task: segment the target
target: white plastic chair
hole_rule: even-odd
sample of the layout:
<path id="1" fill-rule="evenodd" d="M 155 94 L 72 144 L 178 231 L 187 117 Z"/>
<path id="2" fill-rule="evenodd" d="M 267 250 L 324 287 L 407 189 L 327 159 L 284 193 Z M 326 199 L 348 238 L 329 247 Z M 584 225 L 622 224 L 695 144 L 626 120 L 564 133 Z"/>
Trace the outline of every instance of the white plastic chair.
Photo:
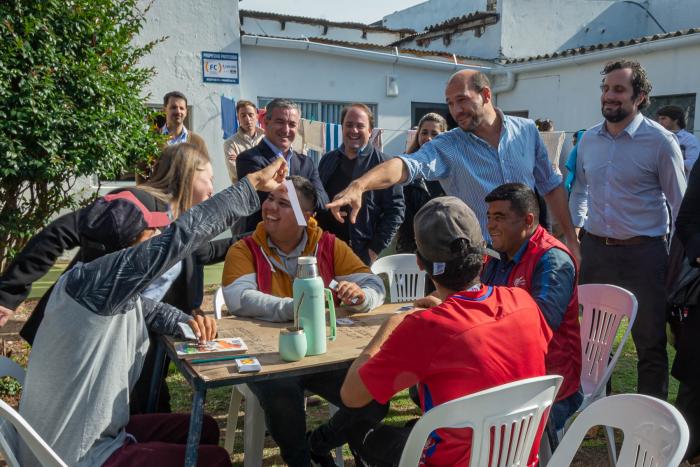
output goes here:
<path id="1" fill-rule="evenodd" d="M 411 302 L 424 296 L 424 290 L 426 277 L 426 273 L 418 268 L 415 254 L 397 254 L 384 257 L 377 260 L 371 267 L 371 271 L 377 275 L 384 273 L 388 275 L 389 291 L 389 299 L 391 303 L 406 302 Z"/>
<path id="2" fill-rule="evenodd" d="M 578 287 L 579 303 L 583 311 L 583 318 L 581 326 L 582 367 L 581 382 L 584 398 L 579 412 L 597 400 L 605 396 L 605 389 L 624 347 L 630 335 L 636 316 L 638 303 L 634 295 L 621 287 L 605 284 L 585 284 Z M 609 426 L 605 430 L 611 464 L 615 465 L 615 451 L 614 432 Z M 612 357 L 609 356 L 620 326 L 624 317 L 628 320 L 627 327 Z"/>
<path id="3" fill-rule="evenodd" d="M 472 443 L 469 466 L 494 466 L 505 467 L 526 465 L 536 439 L 538 429 L 554 400 L 563 378 L 556 375 L 521 380 L 492 388 L 447 402 L 435 407 L 423 415 L 413 428 L 409 436 L 401 457 L 399 467 L 413 467 L 418 465 L 426 441 L 431 432 L 439 428 L 472 428 Z"/>
<path id="4" fill-rule="evenodd" d="M 18 434 L 43 467 L 66 467 L 66 465 L 52 449 L 21 416 L 21 415 L 5 402 L 0 400 L 0 436 L 0 452 L 10 467 L 22 467 L 16 458 L 17 446 L 17 438 Z M 25 370 L 15 362 L 5 356 L 0 356 L 0 377 L 10 376 L 16 379 L 19 383 L 24 384 Z"/>
<path id="5" fill-rule="evenodd" d="M 257 467 L 262 465 L 265 429 L 264 412 L 259 402 L 247 385 L 241 384 L 233 387 L 229 409 L 224 447 L 229 453 L 233 453 L 234 449 L 235 434 L 238 423 L 238 414 L 243 398 L 245 398 L 244 417 L 244 467 Z M 224 303 L 223 291 L 220 286 L 215 293 L 214 302 L 216 320 L 221 319 Z M 342 451 L 342 447 L 337 447 L 336 452 L 336 463 L 340 466 L 344 466 Z M 329 411 L 331 418 L 338 409 L 333 405 L 329 403 Z"/>
<path id="6" fill-rule="evenodd" d="M 677 467 L 683 459 L 689 440 L 689 432 L 687 424 L 678 410 L 666 402 L 649 396 L 636 394 L 619 394 L 599 399 L 587 407 L 572 423 L 551 459 L 551 465 L 559 467 L 570 465 L 585 435 L 592 427 L 600 425 L 617 428 L 623 431 L 624 438 L 616 465 L 628 467 Z"/>

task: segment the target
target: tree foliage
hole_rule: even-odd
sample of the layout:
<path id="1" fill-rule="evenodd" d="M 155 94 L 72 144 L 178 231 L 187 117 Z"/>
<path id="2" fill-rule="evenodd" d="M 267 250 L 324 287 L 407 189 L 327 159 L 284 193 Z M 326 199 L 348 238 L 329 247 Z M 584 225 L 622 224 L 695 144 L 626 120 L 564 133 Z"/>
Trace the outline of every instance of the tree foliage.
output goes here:
<path id="1" fill-rule="evenodd" d="M 74 187 L 79 176 L 96 176 L 100 179 L 112 178 L 139 163 L 150 162 L 158 151 L 159 136 L 151 130 L 143 90 L 155 71 L 138 66 L 139 59 L 150 52 L 157 42 L 135 45 L 133 40 L 145 23 L 145 10 L 140 8 L 138 0 L 5 0 L 0 3 L 0 272 L 32 235 L 63 209 L 77 207 L 79 196 Z"/>

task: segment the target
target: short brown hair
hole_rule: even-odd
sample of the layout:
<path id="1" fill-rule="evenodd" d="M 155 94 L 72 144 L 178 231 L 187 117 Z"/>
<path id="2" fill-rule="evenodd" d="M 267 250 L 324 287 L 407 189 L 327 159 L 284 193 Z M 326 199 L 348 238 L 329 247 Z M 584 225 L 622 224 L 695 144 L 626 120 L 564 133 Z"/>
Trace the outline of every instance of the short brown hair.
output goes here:
<path id="1" fill-rule="evenodd" d="M 178 91 L 171 91 L 164 95 L 163 102 L 164 107 L 167 107 L 168 103 L 171 98 L 180 99 L 184 100 L 186 105 L 187 105 L 187 100 L 186 96 L 182 93 Z"/>
<path id="2" fill-rule="evenodd" d="M 240 109 L 247 106 L 251 106 L 252 107 L 257 111 L 257 109 L 256 105 L 252 102 L 248 100 L 241 100 L 237 102 L 236 107 L 236 112 L 240 111 Z"/>
<path id="3" fill-rule="evenodd" d="M 471 76 L 469 83 L 469 88 L 477 92 L 481 92 L 485 88 L 491 88 L 491 84 L 488 76 L 484 73 L 479 71 Z"/>
<path id="4" fill-rule="evenodd" d="M 340 119 L 341 126 L 344 122 L 345 118 L 347 114 L 351 108 L 356 108 L 361 110 L 367 114 L 369 123 L 370 129 L 374 129 L 374 117 L 373 113 L 370 108 L 366 105 L 362 103 L 352 103 L 342 109 Z"/>
<path id="5" fill-rule="evenodd" d="M 664 116 L 669 118 L 675 121 L 679 128 L 684 129 L 686 128 L 685 113 L 684 109 L 678 106 L 672 105 L 668 105 L 660 108 L 657 112 L 657 116 Z"/>
<path id="6" fill-rule="evenodd" d="M 637 108 L 640 110 L 645 109 L 650 104 L 650 100 L 649 96 L 652 90 L 652 85 L 648 79 L 646 72 L 639 62 L 631 60 L 622 59 L 617 61 L 608 62 L 601 73 L 604 76 L 615 70 L 626 69 L 630 69 L 632 72 L 632 78 L 633 98 L 637 98 L 643 91 L 644 94 L 644 98 Z"/>

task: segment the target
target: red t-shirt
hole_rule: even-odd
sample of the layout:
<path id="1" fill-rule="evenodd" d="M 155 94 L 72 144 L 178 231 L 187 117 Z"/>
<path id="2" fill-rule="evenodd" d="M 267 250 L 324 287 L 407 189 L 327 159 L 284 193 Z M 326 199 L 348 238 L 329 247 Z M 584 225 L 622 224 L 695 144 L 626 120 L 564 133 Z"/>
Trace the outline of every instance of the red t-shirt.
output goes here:
<path id="1" fill-rule="evenodd" d="M 424 412 L 439 404 L 492 387 L 522 379 L 545 375 L 545 356 L 552 333 L 532 297 L 524 290 L 516 288 L 482 286 L 479 291 L 457 293 L 450 296 L 442 305 L 408 315 L 382 345 L 380 351 L 359 369 L 360 377 L 375 400 L 385 404 L 397 392 L 419 383 L 421 406 Z M 470 455 L 471 429 L 440 429 L 432 434 L 424 451 L 422 464 L 432 466 L 468 465 Z M 533 463 L 536 459 L 539 442 L 536 442 L 530 457 Z"/>

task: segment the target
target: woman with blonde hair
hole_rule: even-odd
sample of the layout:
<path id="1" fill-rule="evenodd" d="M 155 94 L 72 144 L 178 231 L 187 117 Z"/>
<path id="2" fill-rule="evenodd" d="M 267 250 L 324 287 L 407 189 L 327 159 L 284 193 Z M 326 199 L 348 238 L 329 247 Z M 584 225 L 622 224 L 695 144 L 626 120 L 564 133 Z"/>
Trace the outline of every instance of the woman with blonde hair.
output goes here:
<path id="1" fill-rule="evenodd" d="M 413 219 L 418 210 L 431 199 L 445 194 L 438 181 L 427 181 L 418 178 L 404 187 L 405 211 L 404 221 L 397 234 L 397 253 L 415 253 L 416 247 L 413 225 Z M 423 145 L 435 138 L 440 134 L 449 130 L 445 118 L 436 113 L 428 113 L 421 118 L 413 141 L 407 150 L 408 154 L 415 152 Z"/>
<path id="2" fill-rule="evenodd" d="M 80 246 L 72 262 L 67 267 L 66 272 L 77 262 L 89 262 L 99 257 L 130 246 L 135 241 L 129 226 L 117 222 L 114 231 L 95 233 L 91 226 L 91 204 L 87 206 L 58 218 L 33 237 L 0 278 L 0 312 L 13 312 L 27 297 L 31 289 L 31 284 L 46 274 L 63 252 Z M 117 189 L 110 193 L 129 191 L 151 212 L 167 212 L 173 220 L 193 206 L 211 197 L 213 193 L 213 170 L 207 153 L 189 142 L 165 147 L 148 181 L 137 186 Z M 142 294 L 149 298 L 170 304 L 189 314 L 200 313 L 203 291 L 203 265 L 224 261 L 231 239 L 210 242 L 176 265 L 148 287 Z M 131 396 L 132 413 L 145 412 L 153 360 L 147 357 L 142 375 Z M 32 344 L 42 318 L 52 286 L 38 303 L 19 335 Z M 169 411 L 169 397 L 164 386 L 158 411 Z"/>

